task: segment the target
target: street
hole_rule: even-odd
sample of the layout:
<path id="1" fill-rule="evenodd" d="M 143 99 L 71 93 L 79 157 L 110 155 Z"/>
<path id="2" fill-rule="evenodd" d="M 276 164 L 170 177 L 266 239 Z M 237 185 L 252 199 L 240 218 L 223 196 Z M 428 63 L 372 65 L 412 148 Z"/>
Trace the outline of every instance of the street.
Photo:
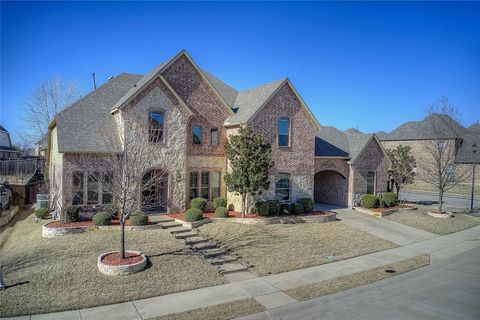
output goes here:
<path id="1" fill-rule="evenodd" d="M 403 200 L 418 202 L 416 201 L 433 201 L 438 202 L 438 194 L 432 192 L 412 191 L 401 191 L 400 199 Z M 454 207 L 461 208 L 470 208 L 470 197 L 466 196 L 457 196 L 449 194 L 444 196 L 444 204 Z M 480 207 L 480 200 L 478 197 L 474 199 L 474 207 Z"/>

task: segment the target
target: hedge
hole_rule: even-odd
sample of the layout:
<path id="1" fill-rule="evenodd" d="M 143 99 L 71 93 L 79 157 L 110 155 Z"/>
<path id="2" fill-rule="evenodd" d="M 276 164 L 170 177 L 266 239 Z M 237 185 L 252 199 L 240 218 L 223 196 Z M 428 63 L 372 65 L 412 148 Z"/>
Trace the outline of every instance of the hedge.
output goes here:
<path id="1" fill-rule="evenodd" d="M 105 212 L 109 213 L 112 217 L 118 217 L 120 210 L 118 206 L 114 204 L 106 204 L 105 206 L 104 204 L 102 211 Z"/>
<path id="2" fill-rule="evenodd" d="M 193 222 L 194 221 L 198 221 L 203 219 L 203 211 L 197 208 L 191 208 L 186 211 L 185 212 L 184 217 L 185 221 Z"/>
<path id="3" fill-rule="evenodd" d="M 228 218 L 228 214 L 229 212 L 227 208 L 225 207 L 220 206 L 215 209 L 215 216 L 219 218 Z"/>
<path id="4" fill-rule="evenodd" d="M 268 202 L 262 201 L 258 201 L 257 203 L 256 201 L 255 208 L 256 214 L 260 216 L 269 216 L 270 214 L 270 205 Z"/>
<path id="5" fill-rule="evenodd" d="M 281 202 L 277 200 L 269 200 L 267 202 L 269 206 L 269 215 L 272 216 L 278 216 L 280 213 L 281 206 Z"/>
<path id="6" fill-rule="evenodd" d="M 366 208 L 375 208 L 379 207 L 380 203 L 380 201 L 379 197 L 376 196 L 371 194 L 363 194 L 361 198 L 361 206 L 365 207 Z"/>
<path id="7" fill-rule="evenodd" d="M 302 198 L 298 200 L 298 203 L 300 203 L 303 205 L 305 214 L 306 213 L 310 213 L 313 212 L 315 204 L 314 200 L 310 198 Z"/>
<path id="8" fill-rule="evenodd" d="M 300 203 L 296 203 L 292 205 L 292 210 L 293 214 L 304 214 L 305 210 L 304 211 L 304 206 Z"/>
<path id="9" fill-rule="evenodd" d="M 222 197 L 215 197 L 213 200 L 215 209 L 221 207 L 227 207 L 227 199 Z"/>
<path id="10" fill-rule="evenodd" d="M 132 226 L 140 226 L 147 225 L 148 223 L 148 216 L 141 211 L 136 211 L 129 216 L 129 224 Z"/>
<path id="11" fill-rule="evenodd" d="M 106 226 L 111 224 L 112 215 L 108 212 L 102 211 L 93 216 L 92 221 L 94 225 L 99 226 Z"/>
<path id="12" fill-rule="evenodd" d="M 63 207 L 61 211 L 61 220 L 65 223 L 71 222 L 75 222 L 79 220 L 79 213 L 80 207 L 78 206 L 66 206 L 68 207 Z"/>
<path id="13" fill-rule="evenodd" d="M 34 212 L 35 216 L 40 219 L 44 219 L 48 214 L 48 209 L 46 208 L 37 208 Z"/>
<path id="14" fill-rule="evenodd" d="M 397 194 L 392 192 L 388 192 L 383 194 L 382 193 L 381 200 L 385 205 L 385 206 L 390 207 L 395 206 L 395 205 L 397 202 Z"/>
<path id="15" fill-rule="evenodd" d="M 194 209 L 198 209 L 202 212 L 204 212 L 206 208 L 206 199 L 202 198 L 195 198 L 191 200 L 191 208 Z"/>
<path id="16" fill-rule="evenodd" d="M 280 212 L 281 215 L 288 215 L 292 214 L 292 205 L 284 203 L 284 204 L 281 205 Z"/>

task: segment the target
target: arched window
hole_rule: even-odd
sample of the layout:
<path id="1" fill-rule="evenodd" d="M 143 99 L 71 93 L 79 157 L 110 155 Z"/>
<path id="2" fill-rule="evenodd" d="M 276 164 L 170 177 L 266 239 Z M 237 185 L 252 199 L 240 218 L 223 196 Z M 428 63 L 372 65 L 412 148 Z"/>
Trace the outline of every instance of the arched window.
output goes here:
<path id="1" fill-rule="evenodd" d="M 153 111 L 149 112 L 149 142 L 156 143 L 163 143 L 164 135 L 164 113 L 160 111 Z"/>
<path id="2" fill-rule="evenodd" d="M 278 146 L 284 147 L 288 147 L 290 144 L 289 133 L 290 135 L 290 122 L 288 118 L 284 117 L 283 117 L 278 120 Z"/>

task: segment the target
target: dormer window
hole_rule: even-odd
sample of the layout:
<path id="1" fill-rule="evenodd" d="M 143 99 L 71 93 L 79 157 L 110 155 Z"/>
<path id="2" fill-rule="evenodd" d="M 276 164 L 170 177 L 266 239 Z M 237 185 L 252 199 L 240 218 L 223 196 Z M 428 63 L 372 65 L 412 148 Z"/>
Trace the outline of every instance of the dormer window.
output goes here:
<path id="1" fill-rule="evenodd" d="M 288 118 L 284 117 L 283 117 L 278 120 L 278 146 L 281 147 L 288 147 L 290 144 L 290 139 L 289 135 L 290 133 L 290 122 Z"/>
<path id="2" fill-rule="evenodd" d="M 151 111 L 153 112 L 149 112 L 149 142 L 156 143 L 163 143 L 164 135 L 164 113 L 159 111 Z"/>

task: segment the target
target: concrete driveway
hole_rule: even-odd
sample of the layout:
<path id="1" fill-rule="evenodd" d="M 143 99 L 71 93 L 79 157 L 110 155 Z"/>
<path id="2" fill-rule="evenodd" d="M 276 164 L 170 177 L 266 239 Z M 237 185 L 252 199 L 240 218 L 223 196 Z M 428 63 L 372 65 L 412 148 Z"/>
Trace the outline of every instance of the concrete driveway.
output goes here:
<path id="1" fill-rule="evenodd" d="M 404 200 L 417 202 L 418 201 L 431 201 L 438 202 L 438 194 L 432 192 L 414 191 L 401 191 L 400 199 Z M 470 197 L 466 196 L 447 194 L 449 195 L 444 195 L 444 202 L 446 205 L 458 208 L 470 208 Z M 480 199 L 474 197 L 474 207 L 480 207 Z"/>
<path id="2" fill-rule="evenodd" d="M 251 319 L 363 319 L 436 319 L 480 319 L 480 246 L 474 249 L 432 265 L 388 279 L 328 296 L 297 303 L 265 312 L 241 318 L 242 320 Z"/>

